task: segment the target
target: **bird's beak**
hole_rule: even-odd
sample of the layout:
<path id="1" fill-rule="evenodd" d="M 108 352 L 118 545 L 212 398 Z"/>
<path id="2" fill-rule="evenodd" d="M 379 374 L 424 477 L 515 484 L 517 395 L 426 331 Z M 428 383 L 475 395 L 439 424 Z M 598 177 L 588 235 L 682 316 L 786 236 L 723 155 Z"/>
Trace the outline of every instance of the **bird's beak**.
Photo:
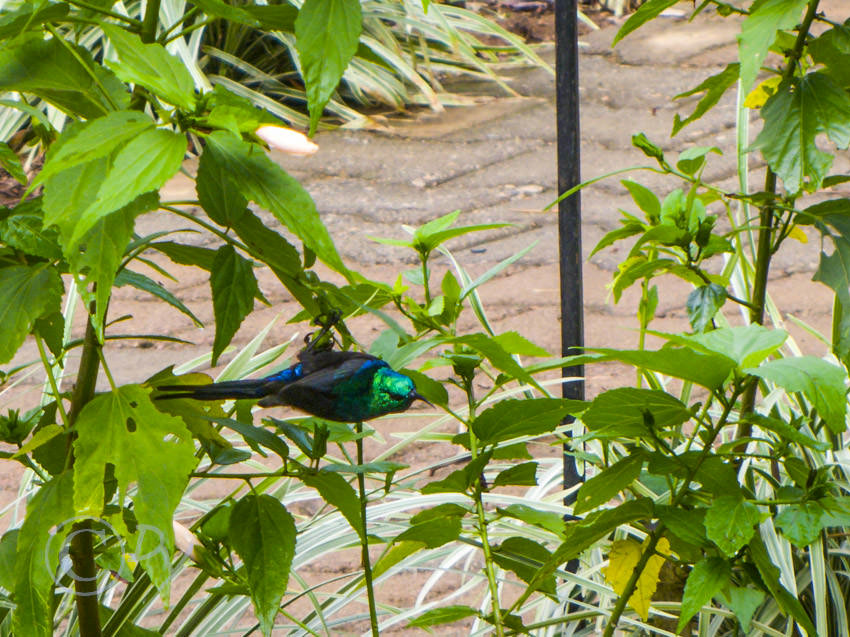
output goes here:
<path id="1" fill-rule="evenodd" d="M 414 390 L 408 395 L 413 399 L 411 400 L 420 400 L 432 407 L 435 407 L 435 405 Z"/>

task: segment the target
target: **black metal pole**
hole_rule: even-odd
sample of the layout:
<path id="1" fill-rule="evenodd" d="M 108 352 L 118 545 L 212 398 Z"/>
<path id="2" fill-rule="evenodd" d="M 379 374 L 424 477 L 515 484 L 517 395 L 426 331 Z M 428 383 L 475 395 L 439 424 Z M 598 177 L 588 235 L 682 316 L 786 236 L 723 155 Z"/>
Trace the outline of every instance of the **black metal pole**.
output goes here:
<path id="1" fill-rule="evenodd" d="M 555 0 L 556 72 L 556 106 L 558 185 L 559 195 L 580 184 L 580 153 L 577 0 Z M 584 344 L 580 191 L 559 202 L 559 227 L 561 322 L 562 355 L 569 355 L 579 353 L 575 348 L 581 348 Z M 581 379 L 562 384 L 562 394 L 564 398 L 584 399 L 584 367 L 578 365 L 563 368 L 563 377 L 577 377 Z M 564 462 L 564 486 L 568 489 L 580 483 L 584 477 L 579 474 L 575 459 L 565 445 Z M 570 505 L 575 498 L 573 494 L 566 499 Z"/>

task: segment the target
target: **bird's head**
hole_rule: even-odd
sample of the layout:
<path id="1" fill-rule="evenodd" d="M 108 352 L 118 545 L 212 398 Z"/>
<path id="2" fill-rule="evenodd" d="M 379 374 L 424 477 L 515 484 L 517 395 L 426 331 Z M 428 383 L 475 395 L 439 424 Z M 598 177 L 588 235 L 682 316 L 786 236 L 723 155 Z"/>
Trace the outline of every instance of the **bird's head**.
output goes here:
<path id="1" fill-rule="evenodd" d="M 374 380 L 378 393 L 383 401 L 388 412 L 399 412 L 408 409 L 414 400 L 421 400 L 433 406 L 430 402 L 418 393 L 412 378 L 388 368 L 381 368 L 376 374 Z"/>

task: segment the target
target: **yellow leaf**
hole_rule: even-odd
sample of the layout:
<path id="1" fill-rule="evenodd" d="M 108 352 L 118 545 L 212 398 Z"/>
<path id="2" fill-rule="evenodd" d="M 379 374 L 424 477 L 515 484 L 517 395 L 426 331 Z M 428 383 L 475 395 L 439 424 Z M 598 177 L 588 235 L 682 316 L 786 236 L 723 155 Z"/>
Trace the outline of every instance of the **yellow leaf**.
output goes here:
<path id="1" fill-rule="evenodd" d="M 796 225 L 792 225 L 790 230 L 788 236 L 795 239 L 801 243 L 805 244 L 809 241 L 807 236 L 800 227 Z"/>
<path id="2" fill-rule="evenodd" d="M 632 539 L 614 541 L 609 554 L 609 566 L 603 570 L 603 575 L 616 593 L 622 595 L 628 581 L 631 577 L 645 547 L 646 541 L 642 544 Z M 669 542 L 666 538 L 662 538 L 657 542 L 655 554 L 650 557 L 639 578 L 634 591 L 630 598 L 628 603 L 645 622 L 647 619 L 652 596 L 655 592 L 659 579 L 659 574 L 664 561 L 663 555 L 669 555 L 670 551 Z"/>
<path id="3" fill-rule="evenodd" d="M 758 109 L 762 107 L 770 96 L 774 94 L 782 80 L 782 76 L 776 75 L 769 78 L 761 83 L 749 93 L 744 102 L 744 106 L 751 109 Z"/>

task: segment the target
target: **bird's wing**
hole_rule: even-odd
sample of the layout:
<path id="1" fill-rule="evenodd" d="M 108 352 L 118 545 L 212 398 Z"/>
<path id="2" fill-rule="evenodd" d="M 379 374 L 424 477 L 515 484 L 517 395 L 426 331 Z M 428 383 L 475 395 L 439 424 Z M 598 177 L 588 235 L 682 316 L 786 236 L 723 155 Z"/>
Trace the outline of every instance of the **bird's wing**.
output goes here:
<path id="1" fill-rule="evenodd" d="M 339 370 L 343 373 L 352 373 L 358 369 L 360 365 L 369 361 L 383 361 L 369 354 L 361 352 L 324 350 L 312 351 L 305 349 L 298 353 L 299 360 L 303 367 L 302 372 L 304 377 L 325 369 Z"/>

